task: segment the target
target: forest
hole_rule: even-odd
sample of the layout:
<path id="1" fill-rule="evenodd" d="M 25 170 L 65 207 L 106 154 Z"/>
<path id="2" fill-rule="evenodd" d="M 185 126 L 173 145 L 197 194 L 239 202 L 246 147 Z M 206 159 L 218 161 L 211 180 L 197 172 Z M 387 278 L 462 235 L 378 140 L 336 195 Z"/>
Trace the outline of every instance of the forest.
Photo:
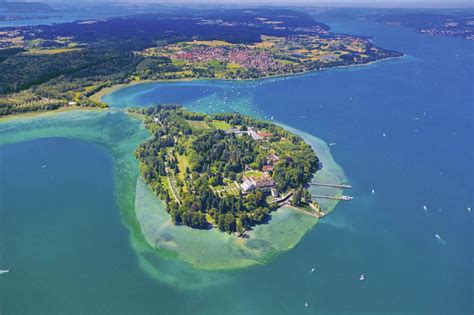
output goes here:
<path id="1" fill-rule="evenodd" d="M 242 233 L 253 226 L 267 221 L 269 213 L 279 208 L 278 199 L 272 195 L 276 190 L 282 195 L 293 194 L 292 204 L 298 206 L 310 202 L 311 197 L 306 188 L 308 183 L 317 169 L 318 159 L 312 148 L 299 137 L 272 123 L 233 113 L 208 115 L 188 112 L 178 105 L 162 105 L 144 109 L 136 108 L 129 111 L 144 116 L 146 126 L 153 136 L 136 150 L 136 156 L 140 163 L 140 173 L 153 192 L 164 201 L 172 222 L 202 229 L 217 227 L 222 231 Z M 267 187 L 245 191 L 241 188 L 240 183 L 247 181 L 253 176 L 261 177 L 272 183 L 271 190 Z M 270 167 L 268 157 L 278 155 L 280 159 L 273 164 L 274 172 L 263 172 L 259 170 Z M 258 130 L 267 137 L 255 139 L 245 131 Z"/>

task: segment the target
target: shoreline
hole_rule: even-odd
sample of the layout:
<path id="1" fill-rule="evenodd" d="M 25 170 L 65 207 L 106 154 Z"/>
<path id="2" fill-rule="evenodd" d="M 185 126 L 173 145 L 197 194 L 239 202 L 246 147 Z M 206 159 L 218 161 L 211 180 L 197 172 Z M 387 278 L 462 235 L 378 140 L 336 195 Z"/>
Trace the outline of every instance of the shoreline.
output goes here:
<path id="1" fill-rule="evenodd" d="M 215 228 L 208 230 L 193 229 L 186 226 L 172 224 L 166 211 L 162 200 L 152 192 L 147 184 L 140 177 L 137 181 L 135 196 L 135 215 L 139 223 L 141 233 L 151 252 L 156 252 L 160 255 L 173 253 L 174 257 L 196 270 L 214 271 L 229 271 L 264 265 L 270 262 L 281 254 L 292 249 L 319 223 L 319 219 L 301 208 L 283 205 L 270 214 L 271 218 L 267 224 L 260 224 L 253 227 L 248 233 L 249 238 L 242 238 L 235 235 L 222 232 Z M 346 180 L 345 172 L 334 159 L 325 141 L 304 131 L 281 124 L 278 124 L 293 133 L 300 135 L 309 144 L 314 148 L 320 159 L 326 167 L 317 171 L 311 181 L 319 181 L 342 182 Z M 331 213 L 341 201 L 335 200 L 324 200 L 320 205 L 326 214 Z M 228 253 L 228 257 L 222 257 L 217 254 L 220 250 Z M 325 187 L 312 187 L 313 192 L 323 189 L 333 189 Z M 203 250 L 208 256 L 202 256 Z M 141 257 L 145 263 L 146 257 Z"/>
<path id="2" fill-rule="evenodd" d="M 294 248 L 318 221 L 307 214 L 282 206 L 276 211 L 272 212 L 269 224 L 256 225 L 250 232 L 250 239 L 243 239 L 214 230 L 197 230 L 182 226 L 170 225 L 169 215 L 163 207 L 163 202 L 150 191 L 146 184 L 139 185 L 138 163 L 132 153 L 138 143 L 144 141 L 149 135 L 142 127 L 142 123 L 137 115 L 125 115 L 130 118 L 104 125 L 109 131 L 116 130 L 123 136 L 116 138 L 115 132 L 104 132 L 101 127 L 93 117 L 107 115 L 108 109 L 68 107 L 59 112 L 76 113 L 89 113 L 78 122 L 70 115 L 64 121 L 60 115 L 53 115 L 60 110 L 8 117 L 10 123 L 17 123 L 30 128 L 17 128 L 15 134 L 19 133 L 19 137 L 12 133 L 4 135 L 14 142 L 52 136 L 60 136 L 99 143 L 105 146 L 114 160 L 115 192 L 115 201 L 119 207 L 123 223 L 130 232 L 130 242 L 138 257 L 142 268 L 147 265 L 146 272 L 153 274 L 159 271 L 149 262 L 164 257 L 169 264 L 161 272 L 173 274 L 174 261 L 180 261 L 179 265 L 187 272 L 198 272 L 194 270 L 235 270 L 268 263 L 280 254 Z M 343 176 L 343 170 L 339 168 L 334 169 L 331 165 L 337 165 L 330 155 L 329 149 L 323 141 L 300 130 L 285 126 L 290 131 L 304 136 L 304 140 L 315 146 L 317 154 L 330 167 L 317 172 L 314 179 L 331 178 L 337 179 Z M 130 120 L 134 120 L 132 133 L 128 130 L 123 130 L 120 124 Z M 330 201 L 322 208 L 327 212 L 335 207 L 338 202 Z M 227 252 L 229 256 L 221 257 L 220 252 Z M 203 257 L 202 250 L 206 250 L 207 256 Z M 26 116 L 33 118 L 25 121 Z M 45 126 L 42 121 L 49 121 Z"/>
<path id="3" fill-rule="evenodd" d="M 28 112 L 9 115 L 3 116 L 0 117 L 0 123 L 2 123 L 17 119 L 38 118 L 36 117 L 47 116 L 62 113 L 73 111 L 108 111 L 110 108 L 89 107 L 73 106 L 69 106 L 63 107 L 55 110 L 35 111 Z"/>
<path id="4" fill-rule="evenodd" d="M 408 55 L 404 54 L 401 56 L 395 56 L 359 64 L 343 65 L 323 68 L 315 70 L 311 70 L 295 73 L 271 75 L 257 78 L 241 79 L 232 79 L 204 77 L 185 78 L 175 79 L 138 80 L 127 83 L 118 84 L 107 87 L 90 96 L 89 99 L 98 102 L 102 102 L 102 98 L 107 95 L 119 90 L 141 84 L 154 83 L 173 83 L 188 82 L 211 81 L 236 82 L 240 82 L 245 83 L 254 81 L 257 82 L 261 82 L 266 80 L 277 79 L 296 78 L 316 74 L 322 71 L 327 71 L 335 69 L 341 69 L 345 68 L 369 66 L 381 62 L 405 58 Z"/>

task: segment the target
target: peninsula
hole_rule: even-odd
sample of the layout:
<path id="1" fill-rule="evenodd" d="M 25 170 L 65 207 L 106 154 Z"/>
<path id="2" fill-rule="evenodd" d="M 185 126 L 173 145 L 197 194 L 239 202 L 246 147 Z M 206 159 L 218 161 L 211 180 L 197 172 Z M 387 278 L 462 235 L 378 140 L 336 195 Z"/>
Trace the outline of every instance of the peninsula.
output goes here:
<path id="1" fill-rule="evenodd" d="M 333 67 L 363 64 L 392 57 L 400 57 L 401 53 L 377 47 L 369 38 L 330 32 L 329 26 L 316 21 L 306 13 L 293 10 L 251 8 L 253 9 L 196 10 L 136 15 L 96 20 L 88 20 L 46 25 L 0 28 L 0 116 L 29 112 L 53 110 L 66 106 L 97 107 L 106 107 L 97 96 L 104 89 L 120 85 L 152 80 L 195 79 L 199 78 L 218 79 L 252 79 L 300 73 Z"/>
<path id="2" fill-rule="evenodd" d="M 424 12 L 397 14 L 387 14 L 374 17 L 376 21 L 385 23 L 390 25 L 407 27 L 415 30 L 420 33 L 439 36 L 446 36 L 463 38 L 469 40 L 474 40 L 474 15 L 472 12 L 466 11 L 466 13 L 460 14 L 438 13 L 431 12 L 429 13 Z"/>
<path id="3" fill-rule="evenodd" d="M 189 112 L 178 105 L 163 105 L 144 109 L 130 109 L 131 112 L 144 115 L 146 126 L 153 136 L 136 150 L 136 156 L 140 163 L 140 174 L 154 193 L 164 201 L 172 222 L 200 229 L 215 227 L 230 233 L 236 232 L 240 235 L 253 226 L 265 222 L 269 213 L 283 204 L 304 208 L 315 215 L 319 214 L 318 205 L 312 201 L 307 185 L 318 167 L 318 158 L 312 148 L 300 137 L 270 122 L 259 120 L 236 113 L 213 114 L 211 115 Z"/>

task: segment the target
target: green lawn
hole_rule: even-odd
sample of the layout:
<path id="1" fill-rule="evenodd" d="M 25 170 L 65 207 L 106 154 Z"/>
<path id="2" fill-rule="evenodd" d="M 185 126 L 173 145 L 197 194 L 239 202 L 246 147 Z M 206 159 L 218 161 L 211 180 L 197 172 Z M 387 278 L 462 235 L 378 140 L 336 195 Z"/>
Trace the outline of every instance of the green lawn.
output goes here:
<path id="1" fill-rule="evenodd" d="M 214 127 L 218 129 L 226 130 L 231 128 L 231 127 L 227 122 L 218 120 L 213 120 L 210 124 Z"/>
<path id="2" fill-rule="evenodd" d="M 237 69 L 239 69 L 243 67 L 239 64 L 235 63 L 228 63 L 227 66 L 227 68 L 232 70 Z"/>
<path id="3" fill-rule="evenodd" d="M 228 195 L 231 195 L 238 196 L 240 191 L 240 186 L 234 182 L 233 182 L 224 187 Z"/>
<path id="4" fill-rule="evenodd" d="M 208 129 L 210 128 L 208 124 L 207 123 L 203 121 L 187 120 L 187 121 L 192 128 L 199 129 Z"/>
<path id="5" fill-rule="evenodd" d="M 263 175 L 262 172 L 258 171 L 253 171 L 253 170 L 251 171 L 246 171 L 244 175 L 248 177 L 257 177 L 257 178 L 262 176 Z"/>
<path id="6" fill-rule="evenodd" d="M 274 145 L 280 149 L 280 150 L 284 152 L 288 152 L 293 151 L 298 149 L 298 147 L 289 141 L 287 140 L 282 140 L 284 141 L 279 141 L 274 143 Z"/>
<path id="7" fill-rule="evenodd" d="M 173 198 L 172 196 L 173 196 L 171 189 L 171 188 L 168 183 L 167 177 L 165 176 L 160 176 L 160 181 L 162 186 L 167 190 L 170 197 Z"/>
<path id="8" fill-rule="evenodd" d="M 179 171 L 180 171 L 178 175 L 181 180 L 184 180 L 185 173 L 186 169 L 186 167 L 189 167 L 189 162 L 188 158 L 184 155 L 177 155 L 178 165 Z"/>
<path id="9" fill-rule="evenodd" d="M 218 186 L 211 187 L 214 193 L 218 194 L 223 197 L 226 196 L 235 195 L 233 196 L 238 196 L 240 191 L 240 186 L 234 182 L 232 182 L 222 186 L 218 185 Z"/>

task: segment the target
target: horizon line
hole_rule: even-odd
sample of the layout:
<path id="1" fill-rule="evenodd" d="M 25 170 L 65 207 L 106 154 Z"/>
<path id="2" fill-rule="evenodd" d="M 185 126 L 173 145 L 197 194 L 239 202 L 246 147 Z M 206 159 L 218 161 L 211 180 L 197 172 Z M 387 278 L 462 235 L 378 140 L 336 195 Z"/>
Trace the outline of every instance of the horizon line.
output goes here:
<path id="1" fill-rule="evenodd" d="M 285 6 L 292 7 L 305 6 L 329 8 L 375 8 L 414 9 L 418 8 L 423 9 L 449 9 L 474 8 L 474 1 L 463 1 L 451 2 L 435 1 L 431 2 L 419 1 L 402 2 L 392 1 L 384 3 L 380 2 L 359 1 L 355 2 L 343 1 L 333 2 L 325 0 L 316 2 L 309 0 L 302 0 L 295 2 L 291 2 L 288 0 L 273 0 L 267 1 L 241 0 L 237 3 L 230 0 L 218 1 L 220 0 L 200 0 L 196 1 L 190 0 L 141 0 L 136 2 L 127 0 L 108 0 L 94 1 L 90 0 L 74 1 L 54 0 L 8 0 L 5 2 L 27 2 L 73 4 L 133 4 L 138 5 L 142 4 L 191 5 L 215 5 L 238 6 L 258 5 L 263 6 Z"/>

